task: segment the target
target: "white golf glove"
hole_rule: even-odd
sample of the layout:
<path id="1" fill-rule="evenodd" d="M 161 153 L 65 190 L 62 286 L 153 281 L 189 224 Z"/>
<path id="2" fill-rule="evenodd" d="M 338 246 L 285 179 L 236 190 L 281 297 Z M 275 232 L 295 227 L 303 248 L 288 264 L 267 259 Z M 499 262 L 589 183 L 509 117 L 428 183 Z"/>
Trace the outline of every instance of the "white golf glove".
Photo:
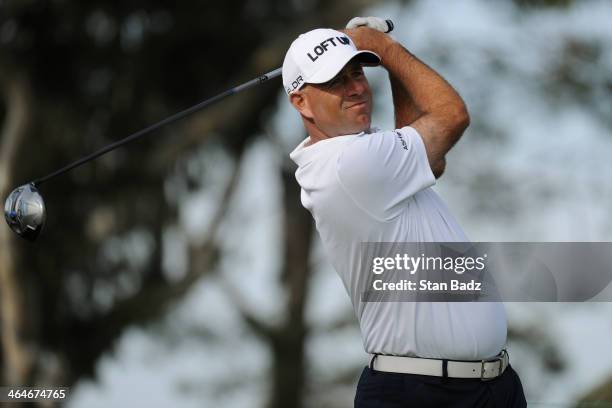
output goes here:
<path id="1" fill-rule="evenodd" d="M 378 17 L 356 17 L 351 19 L 346 26 L 347 29 L 351 29 L 359 27 L 366 26 L 374 29 L 384 33 L 387 33 L 393 30 L 393 24 L 390 20 L 386 20 Z"/>

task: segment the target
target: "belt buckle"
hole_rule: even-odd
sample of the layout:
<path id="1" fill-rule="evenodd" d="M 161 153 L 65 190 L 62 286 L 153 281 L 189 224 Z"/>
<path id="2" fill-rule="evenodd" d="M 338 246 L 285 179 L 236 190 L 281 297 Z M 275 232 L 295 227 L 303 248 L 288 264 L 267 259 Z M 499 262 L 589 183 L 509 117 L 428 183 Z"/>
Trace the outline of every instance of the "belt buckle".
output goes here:
<path id="1" fill-rule="evenodd" d="M 489 381 L 501 376 L 503 367 L 503 354 L 502 356 L 497 358 L 498 359 L 490 360 L 481 360 L 481 365 L 480 380 L 483 381 Z M 490 362 L 494 362 L 497 360 L 499 363 L 498 375 L 493 377 L 487 378 L 484 377 L 485 371 L 485 363 Z"/>

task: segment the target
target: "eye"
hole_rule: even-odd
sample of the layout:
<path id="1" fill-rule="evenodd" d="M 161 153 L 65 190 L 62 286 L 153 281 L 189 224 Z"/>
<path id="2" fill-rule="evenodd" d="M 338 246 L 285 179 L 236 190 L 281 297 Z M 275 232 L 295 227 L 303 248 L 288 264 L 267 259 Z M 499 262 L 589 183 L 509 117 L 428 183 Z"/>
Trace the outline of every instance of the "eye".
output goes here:
<path id="1" fill-rule="evenodd" d="M 363 77 L 364 75 L 363 71 L 364 70 L 360 69 L 352 72 L 351 75 L 352 77 L 357 79 Z"/>
<path id="2" fill-rule="evenodd" d="M 324 86 L 329 89 L 334 88 L 342 84 L 342 78 L 340 77 L 335 77 L 335 78 L 325 83 Z"/>

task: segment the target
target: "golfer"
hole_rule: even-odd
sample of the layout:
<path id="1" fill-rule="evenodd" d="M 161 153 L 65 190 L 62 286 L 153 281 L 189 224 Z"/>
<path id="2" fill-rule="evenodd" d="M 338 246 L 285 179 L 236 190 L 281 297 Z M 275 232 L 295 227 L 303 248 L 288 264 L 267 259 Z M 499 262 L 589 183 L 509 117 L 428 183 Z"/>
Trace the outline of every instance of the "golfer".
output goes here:
<path id="1" fill-rule="evenodd" d="M 287 51 L 282 68 L 283 84 L 291 104 L 299 113 L 308 135 L 289 155 L 297 165 L 296 178 L 301 187 L 301 203 L 310 211 L 327 254 L 350 296 L 360 327 L 365 350 L 370 356 L 357 385 L 354 407 L 525 407 L 526 403 L 520 379 L 510 365 L 505 351 L 507 328 L 505 309 L 502 303 L 454 302 L 361 302 L 360 284 L 364 278 L 359 263 L 361 242 L 468 242 L 467 237 L 440 198 L 431 188 L 445 170 L 445 156 L 469 125 L 468 111 L 460 96 L 440 75 L 420 61 L 385 32 L 388 28 L 384 20 L 370 17 L 352 19 L 346 30 L 316 29 L 298 36 Z M 371 127 L 372 93 L 363 71 L 363 66 L 380 65 L 389 72 L 395 115 L 395 129 L 381 130 Z"/>

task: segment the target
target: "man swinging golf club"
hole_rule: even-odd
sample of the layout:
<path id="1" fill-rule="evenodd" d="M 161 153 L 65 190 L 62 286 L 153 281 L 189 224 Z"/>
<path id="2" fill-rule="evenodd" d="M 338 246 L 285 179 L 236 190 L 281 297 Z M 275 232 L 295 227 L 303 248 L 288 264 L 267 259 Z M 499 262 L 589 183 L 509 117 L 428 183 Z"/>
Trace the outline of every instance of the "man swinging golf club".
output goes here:
<path id="1" fill-rule="evenodd" d="M 299 112 L 308 135 L 289 156 L 297 165 L 296 178 L 301 187 L 301 202 L 311 213 L 329 258 L 342 280 L 352 301 L 359 322 L 365 349 L 371 355 L 369 366 L 364 368 L 357 387 L 354 407 L 525 407 L 526 403 L 520 379 L 510 365 L 505 349 L 507 325 L 504 304 L 492 302 L 363 302 L 360 297 L 359 254 L 361 242 L 468 242 L 466 236 L 445 205 L 431 187 L 444 171 L 446 154 L 461 136 L 470 122 L 466 107 L 460 96 L 440 75 L 420 61 L 386 33 L 390 28 L 383 19 L 370 17 L 352 19 L 344 32 L 328 29 L 316 29 L 299 36 L 287 51 L 282 69 L 283 84 L 293 107 Z M 362 65 L 380 65 L 389 72 L 395 112 L 395 129 L 383 131 L 371 127 L 372 95 Z"/>

